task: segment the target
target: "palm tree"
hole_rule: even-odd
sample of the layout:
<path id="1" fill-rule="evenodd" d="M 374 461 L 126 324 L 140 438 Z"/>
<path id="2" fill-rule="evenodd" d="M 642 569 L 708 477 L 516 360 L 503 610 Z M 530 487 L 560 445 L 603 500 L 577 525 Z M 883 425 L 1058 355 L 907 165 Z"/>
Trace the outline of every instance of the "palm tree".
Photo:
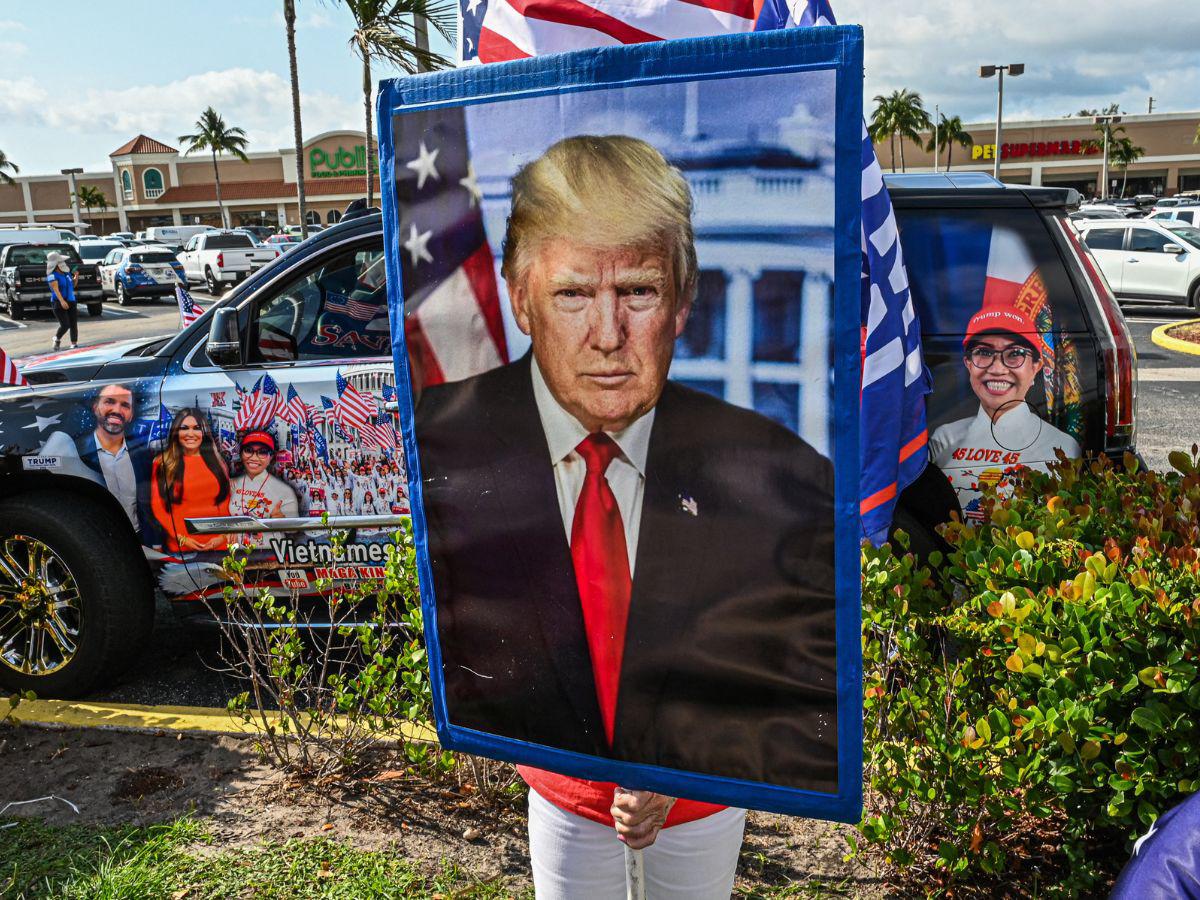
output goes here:
<path id="1" fill-rule="evenodd" d="M 364 106 L 367 171 L 367 205 L 373 205 L 372 165 L 374 161 L 372 118 L 372 60 L 387 61 L 410 74 L 449 66 L 452 62 L 442 55 L 429 50 L 424 39 L 424 27 L 419 20 L 424 19 L 450 42 L 456 25 L 457 6 L 453 0 L 342 0 L 356 22 L 349 44 L 363 62 L 362 85 Z"/>
<path id="2" fill-rule="evenodd" d="M 1143 147 L 1134 145 L 1131 139 L 1125 135 L 1109 142 L 1109 159 L 1111 164 L 1121 168 L 1123 173 L 1120 197 L 1123 198 L 1127 180 L 1127 174 L 1128 166 L 1134 163 L 1144 155 L 1145 151 Z"/>
<path id="3" fill-rule="evenodd" d="M 245 162 L 250 162 L 244 150 L 247 144 L 244 129 L 227 126 L 223 119 L 212 107 L 207 107 L 195 124 L 196 130 L 194 134 L 179 135 L 178 140 L 186 145 L 185 156 L 195 151 L 208 150 L 212 156 L 216 188 L 216 195 L 222 227 L 228 226 L 221 195 L 221 186 L 216 156 L 220 153 L 227 152 Z"/>
<path id="4" fill-rule="evenodd" d="M 892 172 L 896 171 L 895 158 L 896 136 L 900 137 L 900 161 L 901 171 L 905 171 L 904 144 L 905 139 L 921 144 L 921 132 L 932 129 L 932 122 L 918 93 L 903 88 L 886 96 L 878 95 L 874 98 L 876 105 L 868 131 L 873 140 L 881 140 L 886 136 L 891 142 Z"/>
<path id="5" fill-rule="evenodd" d="M 951 167 L 951 159 L 952 147 L 955 143 L 964 148 L 973 147 L 973 137 L 964 129 L 960 116 L 955 116 L 949 118 L 942 114 L 936 130 L 936 149 L 939 155 L 942 149 L 946 149 L 946 170 L 949 171 Z M 926 146 L 926 151 L 934 151 L 934 140 L 932 136 Z"/>
<path id="6" fill-rule="evenodd" d="M 102 213 L 108 209 L 110 205 L 101 188 L 86 185 L 82 185 L 77 188 L 75 195 L 77 201 L 86 208 L 87 214 L 90 220 L 93 207 L 100 209 Z"/>
<path id="7" fill-rule="evenodd" d="M 4 152 L 0 149 L 0 183 L 11 184 L 15 182 L 10 172 L 14 174 L 19 173 L 19 166 L 10 160 Z"/>
<path id="8" fill-rule="evenodd" d="M 301 231 L 304 239 L 308 238 L 308 226 L 302 152 L 302 132 L 297 60 L 295 38 L 295 0 L 283 0 L 288 51 L 291 91 L 298 202 Z"/>

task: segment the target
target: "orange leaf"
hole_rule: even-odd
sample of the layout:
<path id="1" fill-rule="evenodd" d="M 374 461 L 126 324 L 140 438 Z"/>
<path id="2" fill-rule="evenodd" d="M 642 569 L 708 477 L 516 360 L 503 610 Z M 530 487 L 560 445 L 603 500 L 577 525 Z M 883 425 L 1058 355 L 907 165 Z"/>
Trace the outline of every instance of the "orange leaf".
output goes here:
<path id="1" fill-rule="evenodd" d="M 982 847 L 984 838 L 984 833 L 980 822 L 976 821 L 971 833 L 970 850 L 973 853 L 979 853 Z"/>

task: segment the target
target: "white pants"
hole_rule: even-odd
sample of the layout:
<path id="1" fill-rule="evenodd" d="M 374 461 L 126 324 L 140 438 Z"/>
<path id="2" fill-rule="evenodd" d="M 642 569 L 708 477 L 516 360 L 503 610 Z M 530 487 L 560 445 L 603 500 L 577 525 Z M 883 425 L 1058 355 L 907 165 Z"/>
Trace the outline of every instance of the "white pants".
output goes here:
<path id="1" fill-rule="evenodd" d="M 625 850 L 614 829 L 558 808 L 531 789 L 529 793 L 529 841 L 536 898 L 547 900 L 626 900 Z M 705 818 L 660 830 L 655 843 L 643 851 L 647 900 L 727 900 L 731 896 L 745 822 L 745 810 L 728 808 Z"/>

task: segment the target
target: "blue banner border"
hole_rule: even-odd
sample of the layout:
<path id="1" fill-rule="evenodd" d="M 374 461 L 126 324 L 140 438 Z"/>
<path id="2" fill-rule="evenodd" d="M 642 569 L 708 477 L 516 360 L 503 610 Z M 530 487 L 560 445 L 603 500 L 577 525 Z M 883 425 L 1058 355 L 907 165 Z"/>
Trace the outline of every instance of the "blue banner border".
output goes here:
<path id="1" fill-rule="evenodd" d="M 382 207 L 392 345 L 433 697 L 435 726 L 446 748 L 683 797 L 767 811 L 857 823 L 862 809 L 862 692 L 860 559 L 858 514 L 859 448 L 861 176 L 863 37 L 858 25 L 791 29 L 594 49 L 381 81 L 377 102 Z M 836 71 L 834 396 L 835 534 L 839 788 L 835 795 L 592 757 L 451 725 L 448 720 L 428 550 L 407 352 L 405 348 L 393 133 L 393 117 L 409 111 L 634 85 L 823 69 Z"/>

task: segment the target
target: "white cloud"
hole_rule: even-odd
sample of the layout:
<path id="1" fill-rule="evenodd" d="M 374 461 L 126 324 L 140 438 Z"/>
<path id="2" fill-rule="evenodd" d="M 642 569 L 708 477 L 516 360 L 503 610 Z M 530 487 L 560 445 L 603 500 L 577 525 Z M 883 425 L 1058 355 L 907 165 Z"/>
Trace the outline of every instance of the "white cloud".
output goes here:
<path id="1" fill-rule="evenodd" d="M 1191 111 L 1200 107 L 1200 97 L 1193 88 L 1199 76 L 1195 36 L 1200 33 L 1200 3 L 1171 0 L 1142 0 L 1134 6 L 1115 0 L 1008 0 L 1002 3 L 964 3 L 959 0 L 926 0 L 919 4 L 882 3 L 877 0 L 833 0 L 839 21 L 864 25 L 867 110 L 872 96 L 903 87 L 920 91 L 930 111 L 937 102 L 943 111 L 972 122 L 993 120 L 997 82 L 978 78 L 979 64 L 1025 62 L 1028 71 L 1019 80 L 1005 79 L 1005 116 L 1052 118 L 1118 101 L 1127 113 L 1145 113 L 1148 96 L 1154 95 L 1156 111 Z"/>
<path id="2" fill-rule="evenodd" d="M 245 129 L 252 151 L 272 150 L 292 143 L 290 88 L 288 79 L 273 72 L 240 67 L 194 75 L 161 85 L 142 85 L 119 89 L 86 88 L 70 104 L 57 101 L 34 77 L 0 81 L 0 120 L 14 125 L 93 135 L 112 134 L 113 148 L 140 132 L 175 146 L 179 134 L 188 133 L 204 108 L 212 105 L 224 118 L 227 124 Z M 346 101 L 328 93 L 304 92 L 301 99 L 305 134 L 363 125 L 361 104 Z"/>

